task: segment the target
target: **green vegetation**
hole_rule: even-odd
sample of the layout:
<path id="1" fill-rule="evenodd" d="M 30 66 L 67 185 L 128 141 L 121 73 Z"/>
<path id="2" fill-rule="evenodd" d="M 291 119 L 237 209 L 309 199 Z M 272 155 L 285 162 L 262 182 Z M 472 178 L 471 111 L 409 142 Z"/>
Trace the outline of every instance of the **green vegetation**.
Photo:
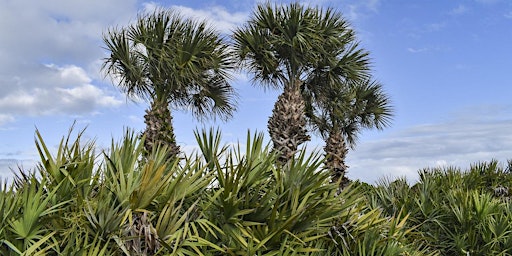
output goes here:
<path id="1" fill-rule="evenodd" d="M 420 180 L 411 187 L 402 179 L 391 182 L 383 182 L 371 190 L 367 196 L 373 207 L 378 207 L 384 210 L 387 215 L 409 215 L 407 227 L 415 230 L 414 240 L 423 241 L 432 251 L 437 250 L 443 255 L 512 255 L 512 204 L 510 200 L 510 185 L 512 181 L 512 161 L 504 169 L 496 160 L 488 163 L 475 164 L 468 170 L 464 171 L 454 168 L 424 170 L 419 173 Z"/>
<path id="2" fill-rule="evenodd" d="M 109 30 L 104 38 L 111 55 L 104 61 L 104 69 L 119 82 L 118 86 L 130 96 L 144 98 L 150 105 L 145 117 L 146 129 L 142 136 L 128 129 L 123 138 L 102 152 L 97 152 L 94 141 L 82 141 L 83 130 L 73 138 L 72 128 L 54 154 L 36 130 L 36 145 L 40 158 L 39 165 L 32 172 L 20 169 L 12 183 L 3 182 L 0 187 L 0 255 L 334 255 L 390 255 L 512 255 L 512 206 L 509 195 L 512 178 L 512 161 L 504 168 L 495 161 L 475 165 L 465 172 L 453 168 L 423 170 L 417 183 L 411 186 L 403 179 L 383 181 L 376 185 L 346 181 L 344 160 L 349 146 L 354 146 L 361 129 L 387 127 L 392 115 L 392 109 L 381 85 L 370 77 L 368 53 L 358 48 L 353 32 L 340 14 L 331 9 L 307 8 L 295 3 L 285 6 L 260 4 L 246 25 L 235 31 L 233 51 L 213 29 L 170 11 L 158 10 L 148 15 L 143 15 L 130 27 Z M 272 144 L 264 144 L 263 134 L 248 134 L 245 143 L 231 146 L 221 145 L 221 132 L 214 130 L 195 132 L 199 150 L 191 155 L 180 154 L 173 132 L 170 108 L 185 108 L 200 118 L 212 114 L 227 118 L 234 112 L 234 91 L 228 82 L 229 72 L 236 67 L 236 59 L 255 76 L 254 80 L 283 90 L 277 101 L 268 126 Z M 326 142 L 324 155 L 318 152 L 308 153 L 298 146 L 309 139 L 307 124 L 322 135 Z"/>
<path id="3" fill-rule="evenodd" d="M 263 144 L 263 134 L 248 134 L 245 143 L 228 147 L 221 144 L 220 131 L 195 132 L 200 150 L 180 160 L 168 157 L 168 147 L 155 147 L 150 154 L 145 153 L 143 139 L 128 130 L 123 139 L 102 152 L 96 152 L 94 142 L 81 140 L 81 131 L 74 140 L 70 135 L 61 141 L 56 154 L 52 154 L 38 131 L 36 144 L 40 157 L 40 162 L 35 172 L 21 171 L 11 184 L 3 183 L 0 192 L 0 255 L 469 255 L 510 255 L 512 246 L 512 217 L 509 187 L 512 181 L 512 161 L 505 169 L 495 161 L 475 165 L 465 172 L 453 168 L 421 170 L 419 182 L 411 186 L 404 180 L 384 181 L 374 186 L 356 181 L 340 192 L 337 185 L 330 182 L 330 171 L 323 167 L 323 159 L 319 153 L 308 154 L 302 149 L 287 165 L 276 164 L 277 155 L 268 144 Z"/>
<path id="4" fill-rule="evenodd" d="M 151 106 L 146 112 L 145 148 L 150 153 L 155 144 L 163 144 L 170 148 L 169 155 L 174 156 L 179 155 L 179 148 L 176 143 L 169 106 L 177 108 L 190 110 L 196 117 L 202 118 L 216 116 L 223 118 L 229 118 L 235 109 L 235 93 L 228 81 L 229 76 L 228 72 L 236 67 L 227 45 L 216 31 L 208 27 L 206 23 L 184 18 L 174 11 L 159 9 L 150 14 L 141 14 L 136 23 L 128 27 L 110 29 L 104 36 L 106 48 L 110 53 L 109 57 L 104 60 L 103 68 L 113 79 L 118 81 L 118 87 L 130 97 L 139 97 L 149 102 Z"/>
<path id="5" fill-rule="evenodd" d="M 378 83 L 370 82 L 369 53 L 359 48 L 354 32 L 339 12 L 329 8 L 325 10 L 318 8 L 306 7 L 297 3 L 279 6 L 267 3 L 258 5 L 250 20 L 242 27 L 234 31 L 235 51 L 242 62 L 242 67 L 254 76 L 254 81 L 260 85 L 283 90 L 274 106 L 273 112 L 268 122 L 268 131 L 273 143 L 273 149 L 279 153 L 279 162 L 284 163 L 292 159 L 299 146 L 310 139 L 306 125 L 309 123 L 312 130 L 318 130 L 326 140 L 326 165 L 332 172 L 333 182 L 344 178 L 346 169 L 344 162 L 347 150 L 347 144 L 354 145 L 355 137 L 364 128 L 381 128 L 387 125 L 392 114 L 388 99 Z"/>
<path id="6" fill-rule="evenodd" d="M 80 132 L 75 140 L 69 136 L 61 141 L 56 155 L 52 155 L 38 131 L 36 143 L 41 159 L 36 173 L 21 172 L 11 184 L 3 184 L 0 194 L 0 255 L 252 255 L 352 255 L 356 250 L 367 256 L 366 250 L 375 250 L 374 254 L 397 252 L 419 253 L 417 246 L 409 242 L 409 231 L 405 224 L 406 217 L 386 217 L 380 208 L 371 208 L 357 185 L 337 195 L 337 185 L 329 182 L 329 171 L 322 169 L 322 158 L 317 154 L 307 155 L 303 149 L 296 158 L 285 165 L 275 165 L 276 157 L 263 142 L 262 134 L 248 135 L 245 148 L 239 146 L 228 147 L 220 145 L 220 132 L 210 131 L 196 134 L 200 151 L 179 161 L 168 157 L 168 149 L 164 146 L 154 148 L 151 154 L 144 156 L 144 142 L 132 132 L 127 132 L 123 140 L 113 144 L 109 150 L 97 154 L 93 142 L 82 142 Z"/>

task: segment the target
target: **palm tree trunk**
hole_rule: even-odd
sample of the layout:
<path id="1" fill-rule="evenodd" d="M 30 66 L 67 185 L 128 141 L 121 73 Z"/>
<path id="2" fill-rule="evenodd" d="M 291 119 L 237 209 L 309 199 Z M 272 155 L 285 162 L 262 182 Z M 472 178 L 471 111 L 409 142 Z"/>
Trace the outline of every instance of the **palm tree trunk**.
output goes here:
<path id="1" fill-rule="evenodd" d="M 146 129 L 144 133 L 145 139 L 144 144 L 146 153 L 151 153 L 153 149 L 156 145 L 164 145 L 168 147 L 170 157 L 176 157 L 180 151 L 179 147 L 176 143 L 176 141 L 172 125 L 172 118 L 171 113 L 166 102 L 161 103 L 155 100 L 151 105 L 151 108 L 146 111 L 145 119 Z"/>
<path id="2" fill-rule="evenodd" d="M 349 183 L 348 178 L 345 177 L 345 174 L 348 167 L 345 163 L 345 159 L 348 152 L 348 149 L 345 140 L 341 131 L 337 129 L 332 129 L 329 134 L 324 148 L 325 154 L 325 165 L 331 172 L 331 180 L 333 183 L 340 182 L 340 188 L 342 189 L 346 187 Z"/>
<path id="3" fill-rule="evenodd" d="M 125 241 L 125 246 L 129 252 L 133 255 L 142 255 L 144 256 L 155 255 L 160 248 L 161 247 L 157 233 L 151 222 L 147 212 L 132 212 L 133 223 L 129 225 L 126 231 L 127 233 L 126 235 L 131 238 Z"/>
<path id="4" fill-rule="evenodd" d="M 283 164 L 292 159 L 298 148 L 298 146 L 311 139 L 307 132 L 305 115 L 304 111 L 305 107 L 305 103 L 299 89 L 299 83 L 296 81 L 285 87 L 283 92 L 278 98 L 274 106 L 273 112 L 268 122 L 268 128 L 270 136 L 273 142 L 274 151 L 278 152 L 278 161 Z"/>

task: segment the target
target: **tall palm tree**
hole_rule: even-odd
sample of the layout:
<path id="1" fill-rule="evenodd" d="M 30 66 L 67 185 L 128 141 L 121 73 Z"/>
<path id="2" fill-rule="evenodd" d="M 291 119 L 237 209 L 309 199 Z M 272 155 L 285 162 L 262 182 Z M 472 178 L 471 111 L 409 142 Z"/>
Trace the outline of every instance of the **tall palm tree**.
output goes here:
<path id="1" fill-rule="evenodd" d="M 348 181 L 345 174 L 348 167 L 345 163 L 345 159 L 349 149 L 354 147 L 362 130 L 375 128 L 380 130 L 388 126 L 391 120 L 393 111 L 388 97 L 384 92 L 381 84 L 369 78 L 363 79 L 347 81 L 342 89 L 332 90 L 326 90 L 324 95 L 317 95 L 317 99 L 308 101 L 316 103 L 308 106 L 307 114 L 311 122 L 318 130 L 326 142 L 324 147 L 325 155 L 325 165 L 331 172 L 333 182 L 337 182 L 341 179 L 340 185 L 342 188 L 346 186 Z"/>
<path id="2" fill-rule="evenodd" d="M 234 105 L 236 97 L 234 90 L 228 82 L 229 76 L 228 72 L 233 69 L 235 63 L 232 59 L 232 54 L 218 32 L 208 27 L 205 22 L 198 22 L 183 17 L 171 10 L 157 9 L 152 13 L 140 14 L 136 23 L 126 27 L 109 29 L 104 38 L 106 49 L 112 54 L 104 60 L 103 69 L 118 82 L 118 87 L 130 97 L 143 99 L 150 103 L 150 108 L 146 111 L 145 120 L 146 128 L 144 134 L 146 138 L 145 147 L 147 152 L 151 152 L 155 144 L 163 144 L 171 148 L 171 155 L 176 156 L 179 152 L 172 126 L 171 108 L 191 111 L 195 117 L 202 118 L 210 114 L 225 119 L 231 116 L 235 109 Z"/>
<path id="3" fill-rule="evenodd" d="M 273 112 L 268 122 L 268 130 L 273 142 L 274 150 L 280 153 L 280 162 L 285 162 L 293 157 L 299 145 L 310 139 L 306 128 L 307 122 L 305 115 L 306 102 L 303 93 L 316 94 L 325 89 L 319 84 L 305 83 L 311 75 L 321 72 L 327 72 L 335 64 L 343 70 L 336 70 L 339 74 L 343 73 L 346 79 L 365 76 L 369 63 L 366 52 L 358 49 L 353 32 L 346 21 L 342 18 L 341 14 L 330 9 L 324 10 L 317 8 L 305 7 L 297 3 L 280 6 L 267 3 L 258 5 L 250 20 L 242 27 L 234 31 L 235 50 L 242 63 L 254 76 L 254 82 L 260 82 L 262 86 L 284 90 L 274 105 Z"/>

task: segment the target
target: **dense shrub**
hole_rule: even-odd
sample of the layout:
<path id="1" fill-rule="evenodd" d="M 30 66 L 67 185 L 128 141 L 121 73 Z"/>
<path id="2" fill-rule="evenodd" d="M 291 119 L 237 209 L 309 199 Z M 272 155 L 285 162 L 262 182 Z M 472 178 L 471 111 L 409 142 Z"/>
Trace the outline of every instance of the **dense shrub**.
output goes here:
<path id="1" fill-rule="evenodd" d="M 512 255 L 512 206 L 510 202 L 509 192 L 512 184 L 511 163 L 504 167 L 500 165 L 496 160 L 486 163 L 475 164 L 465 171 L 454 168 L 446 168 L 426 169 L 419 172 L 419 182 L 410 187 L 404 179 L 400 179 L 393 181 L 383 181 L 378 185 L 367 195 L 373 206 L 382 208 L 387 215 L 393 216 L 399 213 L 410 215 L 407 227 L 415 229 L 414 234 L 411 238 L 417 241 L 422 241 L 433 251 L 439 251 L 441 255 Z"/>
<path id="2" fill-rule="evenodd" d="M 21 170 L 11 184 L 3 183 L 0 192 L 0 255 L 401 255 L 423 255 L 417 244 L 411 241 L 407 214 L 390 212 L 386 217 L 380 207 L 372 207 L 363 195 L 364 187 L 356 184 L 338 193 L 338 185 L 329 182 L 329 172 L 322 167 L 323 160 L 317 153 L 307 154 L 304 149 L 291 161 L 285 165 L 275 164 L 276 158 L 264 141 L 261 134 L 252 135 L 248 133 L 245 145 L 222 146 L 220 132 L 211 131 L 196 134 L 200 150 L 194 154 L 170 161 L 166 148 L 155 148 L 151 154 L 145 154 L 142 140 L 128 130 L 123 139 L 103 152 L 96 152 L 94 142 L 81 142 L 82 131 L 74 141 L 69 135 L 61 141 L 56 153 L 52 153 L 37 131 L 36 144 L 41 160 L 35 171 L 29 172 Z"/>
<path id="3" fill-rule="evenodd" d="M 512 163 L 502 167 L 497 161 L 472 165 L 466 172 L 453 168 L 422 169 L 418 183 L 411 185 L 403 179 L 383 180 L 375 186 L 355 181 L 343 191 L 338 191 L 338 185 L 330 183 L 328 171 L 323 168 L 323 159 L 316 153 L 308 154 L 304 149 L 291 161 L 284 165 L 276 163 L 276 158 L 260 134 L 248 135 L 245 143 L 232 146 L 221 145 L 221 132 L 196 132 L 199 151 L 179 159 L 169 159 L 166 148 L 155 148 L 151 154 L 145 154 L 142 140 L 128 130 L 122 140 L 101 153 L 96 152 L 94 142 L 81 142 L 81 131 L 74 140 L 69 136 L 61 141 L 54 155 L 36 131 L 36 144 L 41 160 L 34 172 L 20 171 L 11 183 L 3 183 L 0 190 L 0 255 L 508 255 L 512 254 L 512 211 L 510 196 Z"/>

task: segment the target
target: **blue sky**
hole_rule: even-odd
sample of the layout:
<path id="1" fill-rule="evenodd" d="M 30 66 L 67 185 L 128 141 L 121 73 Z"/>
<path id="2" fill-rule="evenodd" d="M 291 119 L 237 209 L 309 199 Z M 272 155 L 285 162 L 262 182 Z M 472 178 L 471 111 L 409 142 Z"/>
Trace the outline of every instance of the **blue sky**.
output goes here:
<path id="1" fill-rule="evenodd" d="M 303 3 L 325 7 L 333 7 L 342 12 L 356 31 L 362 47 L 370 51 L 373 64 L 373 74 L 384 86 L 395 108 L 395 117 L 391 127 L 383 131 L 363 131 L 355 150 L 348 152 L 349 178 L 372 182 L 384 177 L 403 176 L 414 182 L 419 169 L 438 166 L 458 166 L 465 169 L 472 163 L 494 159 L 504 162 L 512 156 L 512 2 L 505 0 L 400 1 L 364 0 L 326 1 L 318 0 Z M 100 149 L 108 146 L 112 138 L 119 141 L 126 126 L 140 132 L 143 128 L 144 102 L 136 103 L 127 100 L 100 71 L 102 60 L 106 55 L 101 38 L 102 33 L 111 26 L 124 26 L 135 20 L 138 12 L 160 6 L 178 9 L 182 14 L 207 20 L 227 37 L 232 29 L 246 21 L 258 1 L 249 0 L 211 1 L 161 1 L 149 2 L 130 0 L 75 0 L 0 0 L 0 176 L 4 178 L 12 177 L 8 166 L 16 168 L 17 163 L 30 169 L 38 158 L 34 143 L 34 132 L 36 127 L 40 130 L 49 146 L 54 148 L 76 119 L 78 129 L 87 127 L 85 137 L 96 140 Z M 192 131 L 197 127 L 219 126 L 223 132 L 225 143 L 244 141 L 247 129 L 266 132 L 266 125 L 278 92 L 268 91 L 252 86 L 246 74 L 235 74 L 232 82 L 240 94 L 238 110 L 233 119 L 225 123 L 212 121 L 200 123 L 184 112 L 174 111 L 174 125 L 178 142 L 188 153 L 196 147 Z M 315 137 L 308 145 L 308 149 L 322 149 L 322 140 Z"/>

